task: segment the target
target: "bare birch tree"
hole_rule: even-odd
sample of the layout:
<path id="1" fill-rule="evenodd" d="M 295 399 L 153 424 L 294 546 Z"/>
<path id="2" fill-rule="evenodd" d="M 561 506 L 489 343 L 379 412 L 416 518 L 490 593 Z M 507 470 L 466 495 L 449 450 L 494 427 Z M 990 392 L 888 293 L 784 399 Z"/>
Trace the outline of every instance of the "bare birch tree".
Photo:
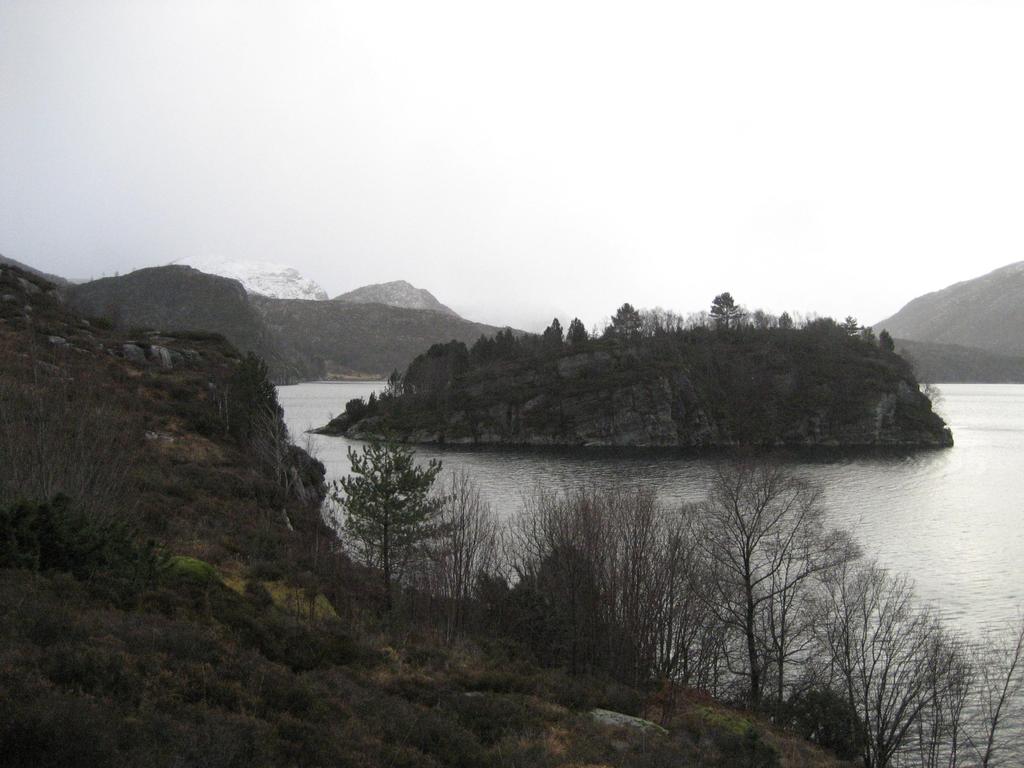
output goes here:
<path id="1" fill-rule="evenodd" d="M 988 768 L 1003 765 L 1019 765 L 1024 756 L 1024 657 L 1024 615 L 1015 627 L 1003 633 L 990 633 L 982 649 L 977 681 L 978 725 L 971 743 L 981 767 Z M 1012 729 L 1015 733 L 1007 734 Z"/>
<path id="2" fill-rule="evenodd" d="M 825 613 L 820 627 L 823 642 L 839 675 L 850 704 L 860 716 L 862 731 L 858 736 L 865 768 L 889 768 L 898 755 L 908 748 L 912 731 L 929 702 L 929 691 L 946 689 L 946 670 L 936 662 L 935 653 L 941 646 L 941 626 L 932 613 L 916 604 L 911 584 L 905 577 L 893 576 L 873 563 L 868 566 L 839 568 L 825 580 Z"/>
<path id="3" fill-rule="evenodd" d="M 450 643 L 465 630 L 474 592 L 475 583 L 481 573 L 489 573 L 493 568 L 497 552 L 498 523 L 493 511 L 467 473 L 459 472 L 450 475 L 436 522 L 437 534 L 429 543 L 431 566 L 431 586 L 433 594 L 440 599 L 444 624 L 443 633 L 446 641 Z"/>
<path id="4" fill-rule="evenodd" d="M 776 463 L 749 461 L 719 466 L 708 497 L 695 521 L 694 538 L 703 550 L 708 568 L 714 572 L 706 598 L 722 623 L 738 635 L 744 650 L 744 668 L 735 670 L 747 678 L 747 696 L 752 706 L 761 704 L 768 666 L 774 644 L 776 673 L 780 692 L 784 685 L 786 664 L 792 656 L 795 636 L 801 630 L 794 617 L 794 608 L 812 577 L 851 559 L 856 554 L 845 538 L 826 530 L 820 490 L 795 476 Z"/>

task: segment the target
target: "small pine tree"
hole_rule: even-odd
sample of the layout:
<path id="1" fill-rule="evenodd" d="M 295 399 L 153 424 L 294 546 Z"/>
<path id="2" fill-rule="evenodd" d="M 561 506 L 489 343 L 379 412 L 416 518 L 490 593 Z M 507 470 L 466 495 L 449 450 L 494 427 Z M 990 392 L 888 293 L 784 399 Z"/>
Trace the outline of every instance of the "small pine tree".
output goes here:
<path id="1" fill-rule="evenodd" d="M 517 348 L 517 340 L 511 328 L 505 328 L 497 333 L 494 338 L 495 343 L 494 352 L 497 359 L 506 359 L 515 355 Z"/>
<path id="2" fill-rule="evenodd" d="M 281 418 L 282 411 L 277 399 L 276 387 L 269 381 L 267 367 L 264 361 L 250 351 L 233 372 L 221 395 L 221 410 L 226 432 L 247 445 L 253 441 L 261 426 Z"/>
<path id="3" fill-rule="evenodd" d="M 887 330 L 883 329 L 880 333 L 878 338 L 879 346 L 882 351 L 891 353 L 895 351 L 895 343 L 891 335 Z"/>
<path id="4" fill-rule="evenodd" d="M 642 329 L 642 318 L 640 312 L 627 302 L 620 306 L 611 320 L 611 324 L 608 329 L 609 335 L 621 339 L 633 339 L 639 337 Z"/>
<path id="5" fill-rule="evenodd" d="M 850 336 L 855 336 L 859 335 L 861 331 L 861 327 L 857 319 L 852 316 L 847 316 L 840 327 Z"/>
<path id="6" fill-rule="evenodd" d="M 788 330 L 794 328 L 794 323 L 792 318 L 788 312 L 783 312 L 780 316 L 778 320 L 778 328 Z"/>
<path id="7" fill-rule="evenodd" d="M 558 318 L 554 318 L 550 326 L 542 333 L 542 340 L 546 346 L 554 348 L 561 347 L 564 341 L 562 328 Z"/>
<path id="8" fill-rule="evenodd" d="M 434 520 L 441 509 L 442 499 L 430 497 L 431 487 L 441 470 L 441 462 L 432 458 L 426 466 L 417 466 L 413 450 L 400 445 L 373 441 L 359 452 L 349 447 L 348 456 L 352 469 L 351 475 L 338 481 L 332 488 L 331 495 L 347 514 L 343 527 L 355 544 L 366 564 L 380 569 L 387 613 L 392 609 L 392 584 L 402 565 L 417 546 L 435 534 Z"/>
<path id="9" fill-rule="evenodd" d="M 403 394 L 404 384 L 402 374 L 395 368 L 387 380 L 381 399 L 391 399 L 399 397 Z"/>
<path id="10" fill-rule="evenodd" d="M 577 317 L 571 321 L 566 338 L 567 343 L 574 348 L 578 348 L 587 342 L 589 335 L 581 320 Z"/>
<path id="11" fill-rule="evenodd" d="M 713 301 L 711 306 L 710 315 L 714 320 L 717 326 L 721 328 L 733 328 L 738 326 L 745 314 L 741 307 L 738 306 L 729 292 L 725 292 L 716 296 Z"/>

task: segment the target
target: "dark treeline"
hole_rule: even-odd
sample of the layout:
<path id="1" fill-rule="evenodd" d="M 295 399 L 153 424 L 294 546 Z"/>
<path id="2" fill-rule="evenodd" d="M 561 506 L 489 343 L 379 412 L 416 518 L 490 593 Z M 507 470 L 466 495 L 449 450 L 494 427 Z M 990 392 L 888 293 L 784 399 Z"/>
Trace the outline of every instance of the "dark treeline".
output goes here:
<path id="1" fill-rule="evenodd" d="M 850 315 L 840 323 L 829 317 L 793 315 L 787 312 L 777 315 L 761 310 L 749 311 L 736 303 L 728 292 L 715 297 L 711 310 L 682 315 L 663 309 L 641 310 L 624 303 L 602 328 L 587 329 L 579 318 L 573 318 L 565 330 L 557 317 L 541 334 L 517 334 L 507 328 L 492 336 L 481 336 L 471 347 L 456 341 L 434 345 L 411 363 L 404 375 L 396 371 L 390 376 L 388 394 L 423 394 L 440 392 L 459 375 L 503 361 L 522 360 L 541 360 L 566 353 L 599 349 L 609 344 L 625 344 L 669 353 L 680 344 L 695 345 L 725 338 L 737 341 L 760 338 L 770 333 L 801 331 L 810 336 L 836 343 L 857 341 L 891 354 L 896 346 L 886 330 L 877 335 Z"/>
<path id="2" fill-rule="evenodd" d="M 665 508 L 648 489 L 536 491 L 512 520 L 498 521 L 467 477 L 457 476 L 414 516 L 391 520 L 390 557 L 404 566 L 384 588 L 396 591 L 395 617 L 432 621 L 450 643 L 461 637 L 488 636 L 514 641 L 542 665 L 579 674 L 605 674 L 638 689 L 657 690 L 667 717 L 679 692 L 694 689 L 768 714 L 777 723 L 869 768 L 1010 765 L 1024 712 L 1024 623 L 1013 632 L 975 641 L 959 634 L 915 598 L 911 582 L 864 557 L 848 533 L 828 526 L 820 491 L 778 463 L 752 459 L 721 465 L 702 504 Z M 400 488 L 380 471 L 385 456 L 413 456 L 401 446 L 366 448 L 372 467 L 354 455 L 357 473 L 374 474 L 380 488 Z M 349 526 L 350 539 L 369 566 L 379 567 L 383 539 Z M 430 467 L 415 481 L 428 488 L 437 467 Z M 389 491 L 381 491 L 376 509 L 385 509 Z M 351 508 L 352 498 L 337 494 L 342 507 Z"/>

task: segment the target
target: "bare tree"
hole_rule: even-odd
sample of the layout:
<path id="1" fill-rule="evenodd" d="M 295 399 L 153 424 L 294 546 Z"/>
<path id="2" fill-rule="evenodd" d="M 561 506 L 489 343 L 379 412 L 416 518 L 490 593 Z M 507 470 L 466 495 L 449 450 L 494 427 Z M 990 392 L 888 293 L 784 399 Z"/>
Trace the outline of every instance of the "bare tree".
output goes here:
<path id="1" fill-rule="evenodd" d="M 721 673 L 725 638 L 724 628 L 702 598 L 708 591 L 711 574 L 704 566 L 700 550 L 693 538 L 689 517 L 694 511 L 690 508 L 684 508 L 677 513 L 666 515 L 660 537 L 660 553 L 656 573 L 659 579 L 656 586 L 657 621 L 654 627 L 654 674 L 663 684 L 663 720 L 667 718 L 675 703 L 677 686 L 696 688 L 716 695 Z"/>
<path id="2" fill-rule="evenodd" d="M 582 491 L 562 495 L 539 490 L 527 499 L 523 509 L 511 522 L 506 540 L 508 559 L 518 587 L 529 586 L 542 596 L 548 608 L 547 617 L 552 624 L 553 643 L 549 651 L 555 657 L 562 657 L 573 674 L 592 670 L 599 664 L 598 651 L 602 646 L 602 615 L 600 582 L 605 568 L 602 559 L 607 553 L 604 539 L 608 534 L 601 503 L 594 503 L 596 496 Z"/>
<path id="3" fill-rule="evenodd" d="M 460 472 L 450 475 L 439 514 L 436 519 L 437 535 L 429 543 L 432 593 L 441 600 L 444 623 L 444 638 L 451 643 L 465 628 L 477 578 L 482 573 L 489 573 L 493 568 L 497 552 L 498 523 L 495 514 L 467 473 Z"/>
<path id="4" fill-rule="evenodd" d="M 697 609 L 693 588 L 696 581 L 694 550 L 681 516 L 667 512 L 648 489 L 621 489 L 609 491 L 576 491 L 560 495 L 538 492 L 510 526 L 509 551 L 518 582 L 534 585 L 541 595 L 571 669 L 577 671 L 598 667 L 630 683 L 640 684 L 655 676 L 675 680 L 683 667 L 691 675 L 708 654 L 695 651 L 706 636 L 703 619 L 707 613 Z"/>
<path id="5" fill-rule="evenodd" d="M 780 465 L 762 461 L 748 461 L 719 466 L 707 501 L 702 505 L 694 537 L 698 541 L 714 574 L 706 599 L 724 625 L 740 636 L 744 651 L 744 668 L 738 671 L 748 679 L 747 696 L 752 705 L 761 703 L 768 664 L 773 646 L 779 694 L 784 686 L 787 661 L 793 656 L 793 642 L 807 627 L 794 619 L 794 612 L 812 577 L 851 559 L 856 553 L 845 537 L 826 530 L 820 490 L 788 472 Z"/>
<path id="6" fill-rule="evenodd" d="M 971 704 L 975 680 L 970 647 L 959 638 L 944 631 L 937 631 L 933 639 L 933 646 L 926 655 L 930 665 L 924 705 L 916 725 L 918 757 L 922 768 L 954 768 L 961 764 L 962 749 L 965 740 L 968 710 Z"/>
<path id="7" fill-rule="evenodd" d="M 977 699 L 979 722 L 976 735 L 970 741 L 982 768 L 1010 763 L 1005 761 L 1021 759 L 1024 722 L 1024 615 L 1015 627 L 1001 634 L 990 633 L 979 654 Z M 1016 743 L 1012 747 L 1007 744 L 1007 725 L 1017 731 L 1010 736 Z"/>
<path id="8" fill-rule="evenodd" d="M 0 383 L 0 505 L 22 498 L 48 500 L 61 493 L 69 497 L 76 508 L 95 516 L 124 515 L 134 508 L 131 471 L 143 446 L 142 418 L 130 402 L 112 401 L 99 375 L 85 366 L 77 365 L 65 354 L 42 355 L 32 348 L 27 360 L 8 366 Z"/>
<path id="9" fill-rule="evenodd" d="M 857 735 L 865 768 L 888 768 L 908 745 L 909 737 L 930 700 L 929 691 L 946 691 L 948 669 L 935 656 L 942 649 L 940 624 L 931 612 L 916 605 L 911 584 L 905 577 L 892 576 L 875 564 L 860 567 L 843 567 L 831 573 L 825 580 L 824 600 L 826 609 L 819 627 L 823 643 L 841 680 L 850 704 L 858 714 L 862 723 L 862 732 Z"/>

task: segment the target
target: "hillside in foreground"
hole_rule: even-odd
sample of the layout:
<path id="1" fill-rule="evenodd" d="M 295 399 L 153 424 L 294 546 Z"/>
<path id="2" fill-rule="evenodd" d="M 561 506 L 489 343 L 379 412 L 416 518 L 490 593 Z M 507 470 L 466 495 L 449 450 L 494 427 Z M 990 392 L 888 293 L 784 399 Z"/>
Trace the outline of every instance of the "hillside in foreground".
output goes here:
<path id="1" fill-rule="evenodd" d="M 830 320 L 815 321 L 804 328 L 680 328 L 648 334 L 633 331 L 618 331 L 613 327 L 601 338 L 565 340 L 551 329 L 542 337 L 481 339 L 471 350 L 458 343 L 438 345 L 416 359 L 385 396 L 370 403 L 355 402 L 322 432 L 357 437 L 388 435 L 414 443 L 701 448 L 744 446 L 939 447 L 953 444 L 950 432 L 919 388 L 908 362 L 870 337 L 853 335 Z"/>
<path id="2" fill-rule="evenodd" d="M 562 766 L 839 766 L 839 761 L 800 738 L 769 725 L 764 717 L 730 709 L 691 690 L 666 709 L 655 688 L 629 687 L 610 679 L 542 665 L 512 639 L 493 634 L 444 644 L 435 621 L 445 607 L 410 590 L 399 631 L 381 621 L 377 583 L 340 553 L 334 533 L 321 519 L 323 467 L 287 442 L 273 390 L 258 359 L 242 356 L 219 336 L 199 333 L 126 333 L 66 309 L 52 284 L 15 268 L 0 267 L 0 627 L 0 752 L 5 766 L 205 766 Z M 592 707 L 659 718 L 667 731 L 624 718 L 592 715 Z"/>

